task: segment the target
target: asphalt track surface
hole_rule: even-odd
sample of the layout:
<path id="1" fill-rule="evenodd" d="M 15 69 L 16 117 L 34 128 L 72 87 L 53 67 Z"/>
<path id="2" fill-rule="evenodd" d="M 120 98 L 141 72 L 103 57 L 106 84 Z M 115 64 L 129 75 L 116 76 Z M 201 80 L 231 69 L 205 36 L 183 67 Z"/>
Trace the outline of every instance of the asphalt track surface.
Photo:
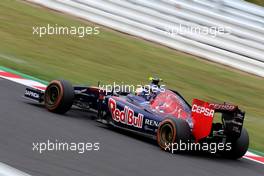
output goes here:
<path id="1" fill-rule="evenodd" d="M 71 110 L 65 115 L 61 115 L 53 114 L 45 110 L 43 106 L 31 102 L 22 98 L 25 87 L 9 81 L 0 78 L 0 161 L 27 173 L 37 176 L 106 176 L 110 175 L 117 176 L 143 175 L 146 176 L 173 176 L 171 175 L 188 176 L 192 175 L 199 176 L 257 176 L 264 175 L 264 166 L 260 164 L 244 159 L 234 161 L 211 156 L 207 156 L 182 154 L 171 154 L 161 151 L 155 143 L 145 140 L 141 137 L 109 129 L 98 123 L 93 120 L 94 114 L 80 111 L 76 109 Z M 41 154 L 32 150 L 32 142 L 38 142 L 47 141 L 48 139 L 66 142 L 100 142 L 100 151 L 88 151 L 83 154 L 79 154 L 73 151 L 62 152 L 54 151 L 48 151 Z"/>

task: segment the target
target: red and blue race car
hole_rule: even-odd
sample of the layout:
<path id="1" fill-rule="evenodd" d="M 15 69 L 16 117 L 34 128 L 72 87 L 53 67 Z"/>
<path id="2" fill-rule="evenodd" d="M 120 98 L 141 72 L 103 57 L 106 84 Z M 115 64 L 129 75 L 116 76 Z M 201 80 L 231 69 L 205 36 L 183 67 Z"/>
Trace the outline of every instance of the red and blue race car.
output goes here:
<path id="1" fill-rule="evenodd" d="M 132 93 L 125 91 L 113 91 L 109 92 L 99 87 L 87 86 L 72 86 L 68 81 L 62 80 L 55 80 L 50 82 L 45 91 L 32 88 L 27 88 L 24 96 L 40 103 L 44 102 L 45 106 L 49 111 L 62 114 L 67 112 L 73 105 L 83 109 L 91 109 L 97 111 L 97 121 L 114 127 L 141 134 L 148 137 L 155 139 L 160 147 L 164 150 L 174 152 L 181 151 L 180 148 L 184 143 L 184 150 L 200 149 L 198 145 L 208 144 L 206 149 L 210 150 L 209 144 L 216 144 L 220 146 L 216 152 L 224 156 L 234 159 L 241 158 L 247 151 L 249 144 L 249 139 L 247 131 L 243 126 L 245 113 L 235 105 L 224 103 L 223 104 L 206 102 L 198 99 L 194 99 L 191 106 L 177 91 L 163 88 L 161 92 L 158 78 L 153 78 L 148 90 L 144 89 L 136 93 Z M 221 122 L 213 122 L 217 116 L 221 116 Z M 152 91 L 154 86 L 158 91 Z M 147 91 L 151 94 L 146 94 Z"/>

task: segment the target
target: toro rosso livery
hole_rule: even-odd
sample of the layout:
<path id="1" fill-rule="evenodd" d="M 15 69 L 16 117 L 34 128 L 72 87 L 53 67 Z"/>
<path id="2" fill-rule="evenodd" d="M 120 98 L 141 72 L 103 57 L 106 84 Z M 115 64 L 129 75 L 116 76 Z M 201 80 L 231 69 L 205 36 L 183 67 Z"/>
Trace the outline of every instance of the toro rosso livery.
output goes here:
<path id="1" fill-rule="evenodd" d="M 221 104 L 202 101 L 203 100 L 194 99 L 191 105 L 176 91 L 159 87 L 160 78 L 152 78 L 150 86 L 139 90 L 134 93 L 118 91 L 107 92 L 107 91 L 98 87 L 86 86 L 73 86 L 68 82 L 64 80 L 55 80 L 50 82 L 45 91 L 32 88 L 27 88 L 24 96 L 37 101 L 41 103 L 44 102 L 45 106 L 49 111 L 62 114 L 67 112 L 73 105 L 83 109 L 89 109 L 97 111 L 97 121 L 114 127 L 123 129 L 138 133 L 155 139 L 160 147 L 165 150 L 169 144 L 182 142 L 189 143 L 230 143 L 230 150 L 219 151 L 220 155 L 235 159 L 242 157 L 246 153 L 249 143 L 249 138 L 246 130 L 243 125 L 245 114 L 238 106 L 225 103 Z M 221 121 L 215 123 L 214 120 L 217 116 L 221 118 Z"/>

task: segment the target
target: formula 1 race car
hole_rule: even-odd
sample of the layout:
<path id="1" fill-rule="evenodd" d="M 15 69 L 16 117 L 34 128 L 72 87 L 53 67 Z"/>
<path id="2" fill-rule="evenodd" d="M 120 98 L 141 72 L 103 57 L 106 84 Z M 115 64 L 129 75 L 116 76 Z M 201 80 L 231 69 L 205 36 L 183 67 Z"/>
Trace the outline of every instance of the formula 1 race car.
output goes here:
<path id="1" fill-rule="evenodd" d="M 186 150 L 192 150 L 187 145 L 197 147 L 197 144 L 221 144 L 220 148 L 217 149 L 217 153 L 219 153 L 223 156 L 234 159 L 241 158 L 247 151 L 249 144 L 249 139 L 247 131 L 243 126 L 245 114 L 238 106 L 225 103 L 221 104 L 215 103 L 211 103 L 196 99 L 194 99 L 191 106 L 177 91 L 161 88 L 159 84 L 160 79 L 156 78 L 152 78 L 150 86 L 147 89 L 143 87 L 140 91 L 133 93 L 126 91 L 114 91 L 109 92 L 103 88 L 88 86 L 73 86 L 68 82 L 64 80 L 54 80 L 50 82 L 45 91 L 40 90 L 33 88 L 26 88 L 24 96 L 40 103 L 44 103 L 46 108 L 52 112 L 62 114 L 67 112 L 73 105 L 86 110 L 95 110 L 97 113 L 97 121 L 114 127 L 131 131 L 155 139 L 160 147 L 165 150 L 173 153 L 179 151 L 179 146 L 185 143 L 185 151 Z M 217 113 L 221 115 L 221 122 L 214 122 Z M 157 91 L 153 91 L 155 87 Z M 177 144 L 177 149 L 174 148 Z"/>

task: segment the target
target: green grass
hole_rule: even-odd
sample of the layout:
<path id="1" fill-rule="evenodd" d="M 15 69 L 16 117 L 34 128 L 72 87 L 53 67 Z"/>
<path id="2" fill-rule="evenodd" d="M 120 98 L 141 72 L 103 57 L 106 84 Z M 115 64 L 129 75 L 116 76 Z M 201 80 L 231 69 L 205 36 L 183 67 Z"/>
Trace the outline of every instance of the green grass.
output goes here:
<path id="1" fill-rule="evenodd" d="M 0 36 L 1 40 L 0 49 L 0 65 L 37 77 L 44 80 L 50 80 L 58 78 L 62 78 L 70 80 L 75 83 L 91 84 L 96 85 L 99 80 L 105 83 L 110 83 L 114 81 L 132 84 L 147 83 L 147 77 L 154 75 L 158 75 L 164 79 L 168 87 L 176 89 L 182 93 L 190 102 L 194 97 L 211 101 L 224 102 L 224 101 L 237 104 L 247 112 L 246 116 L 245 125 L 249 131 L 251 140 L 250 147 L 260 151 L 264 151 L 264 79 L 236 71 L 226 67 L 201 60 L 192 56 L 174 51 L 170 49 L 139 39 L 107 29 L 100 27 L 100 35 L 81 38 L 70 36 L 48 36 L 40 38 L 32 34 L 32 26 L 43 26 L 48 24 L 56 24 L 64 26 L 94 26 L 94 24 L 84 22 L 65 15 L 59 14 L 40 7 L 33 7 L 20 1 L 8 0 L 0 1 Z"/>
<path id="2" fill-rule="evenodd" d="M 253 3 L 257 5 L 264 6 L 264 1 L 262 0 L 246 0 L 246 1 Z"/>

